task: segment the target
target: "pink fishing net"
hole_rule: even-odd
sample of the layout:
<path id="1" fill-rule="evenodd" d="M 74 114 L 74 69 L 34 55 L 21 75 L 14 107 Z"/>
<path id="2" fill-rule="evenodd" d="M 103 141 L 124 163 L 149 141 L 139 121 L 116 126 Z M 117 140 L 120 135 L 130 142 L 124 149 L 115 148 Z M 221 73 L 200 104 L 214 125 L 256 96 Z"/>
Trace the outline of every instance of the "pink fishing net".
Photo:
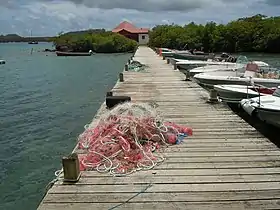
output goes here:
<path id="1" fill-rule="evenodd" d="M 164 159 L 159 149 L 167 147 L 169 145 L 178 144 L 187 136 L 192 135 L 192 129 L 188 127 L 182 126 L 169 122 L 164 122 L 160 117 L 155 108 L 147 104 L 138 104 L 129 102 L 117 106 L 101 115 L 100 119 L 96 126 L 89 125 L 83 133 L 79 137 L 79 148 L 86 150 L 86 154 L 80 157 L 80 170 L 96 170 L 99 172 L 106 172 L 116 176 L 125 175 L 132 173 L 138 170 L 147 170 L 164 161 Z"/>

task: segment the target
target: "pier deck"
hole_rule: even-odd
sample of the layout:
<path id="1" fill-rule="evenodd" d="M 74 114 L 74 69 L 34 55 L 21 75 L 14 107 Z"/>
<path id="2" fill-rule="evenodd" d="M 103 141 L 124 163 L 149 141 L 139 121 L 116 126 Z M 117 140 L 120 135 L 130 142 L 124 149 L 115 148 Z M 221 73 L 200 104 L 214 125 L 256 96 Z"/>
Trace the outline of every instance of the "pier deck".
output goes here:
<path id="1" fill-rule="evenodd" d="M 122 209 L 207 209 L 280 209 L 280 150 L 272 143 L 225 106 L 221 104 L 206 104 L 207 93 L 195 83 L 183 81 L 184 77 L 180 72 L 176 71 L 150 49 L 146 47 L 140 47 L 137 51 L 134 59 L 150 66 L 148 72 L 124 72 L 124 82 L 118 82 L 113 89 L 114 95 L 130 95 L 133 101 L 142 102 L 156 102 L 165 119 L 192 127 L 194 136 L 186 138 L 182 144 L 171 147 L 167 149 L 165 162 L 151 170 L 138 172 L 126 177 L 112 177 L 106 174 L 100 174 L 96 172 L 83 172 L 79 182 L 74 185 L 64 185 L 59 181 L 51 188 L 39 206 L 39 210 L 81 209 L 85 210 Z M 113 207 L 125 203 L 117 208 Z M 146 188 L 146 192 L 141 192 Z"/>

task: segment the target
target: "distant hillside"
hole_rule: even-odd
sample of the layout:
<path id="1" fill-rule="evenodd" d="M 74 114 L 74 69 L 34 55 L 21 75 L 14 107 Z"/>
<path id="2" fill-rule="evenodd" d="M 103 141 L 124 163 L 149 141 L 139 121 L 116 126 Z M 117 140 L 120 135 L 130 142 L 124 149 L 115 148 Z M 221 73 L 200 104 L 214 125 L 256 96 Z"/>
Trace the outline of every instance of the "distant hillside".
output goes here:
<path id="1" fill-rule="evenodd" d="M 6 35 L 0 35 L 0 43 L 7 42 L 29 42 L 33 41 L 42 42 L 52 42 L 54 37 L 23 37 L 16 34 L 8 34 Z M 76 31 L 72 31 L 64 33 L 60 33 L 60 35 L 80 35 L 92 33 L 103 33 L 107 30 L 103 29 L 87 29 L 89 30 Z"/>
<path id="2" fill-rule="evenodd" d="M 7 42 L 28 42 L 32 41 L 43 42 L 48 42 L 52 41 L 49 39 L 53 37 L 22 37 L 16 34 L 9 34 L 7 35 L 0 35 L 0 43 Z"/>
<path id="3" fill-rule="evenodd" d="M 89 30 L 75 31 L 68 32 L 61 34 L 64 35 L 77 35 L 81 34 L 80 35 L 92 33 L 103 33 L 107 31 L 104 29 L 87 29 Z"/>

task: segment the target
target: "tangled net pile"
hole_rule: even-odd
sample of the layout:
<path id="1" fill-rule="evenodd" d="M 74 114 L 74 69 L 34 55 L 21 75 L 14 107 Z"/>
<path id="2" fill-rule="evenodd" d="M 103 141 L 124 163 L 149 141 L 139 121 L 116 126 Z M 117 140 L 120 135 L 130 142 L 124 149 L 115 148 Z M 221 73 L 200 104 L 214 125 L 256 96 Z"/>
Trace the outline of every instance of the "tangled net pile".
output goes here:
<path id="1" fill-rule="evenodd" d="M 147 66 L 143 64 L 138 61 L 133 60 L 129 65 L 129 66 L 128 70 L 130 71 L 141 72 L 139 71 L 143 71 L 149 66 Z"/>
<path id="2" fill-rule="evenodd" d="M 178 144 L 187 136 L 192 135 L 192 129 L 187 127 L 180 126 L 170 122 L 163 122 L 154 108 L 147 104 L 137 104 L 129 102 L 118 105 L 106 113 L 102 114 L 96 127 L 89 125 L 79 137 L 79 149 L 87 149 L 87 154 L 80 158 L 80 170 L 96 170 L 99 172 L 106 172 L 116 176 L 126 175 L 139 170 L 147 170 L 152 168 L 159 163 L 164 161 L 164 157 L 157 151 L 162 147 L 166 147 L 173 144 Z"/>

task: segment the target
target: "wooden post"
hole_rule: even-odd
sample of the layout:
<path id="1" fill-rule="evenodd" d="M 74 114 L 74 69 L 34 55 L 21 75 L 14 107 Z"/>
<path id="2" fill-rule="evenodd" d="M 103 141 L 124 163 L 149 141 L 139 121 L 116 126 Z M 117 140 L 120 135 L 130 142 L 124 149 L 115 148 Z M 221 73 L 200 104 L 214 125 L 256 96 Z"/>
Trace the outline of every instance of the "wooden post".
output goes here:
<path id="1" fill-rule="evenodd" d="M 124 82 L 124 77 L 123 73 L 120 73 L 119 76 L 119 80 L 120 82 Z"/>
<path id="2" fill-rule="evenodd" d="M 130 60 L 129 58 L 127 63 L 130 64 L 131 62 L 131 58 Z"/>
<path id="3" fill-rule="evenodd" d="M 167 58 L 167 64 L 170 64 L 170 60 L 171 59 Z"/>
<path id="4" fill-rule="evenodd" d="M 176 62 L 173 66 L 174 68 L 172 69 L 177 70 L 177 67 Z"/>
<path id="5" fill-rule="evenodd" d="M 185 81 L 191 81 L 190 76 L 190 72 L 188 70 L 187 73 L 184 75 L 186 76 Z"/>
<path id="6" fill-rule="evenodd" d="M 67 182 L 77 182 L 79 179 L 81 174 L 80 172 L 78 156 L 76 153 L 73 153 L 66 157 L 63 157 L 62 160 L 63 169 L 64 177 L 64 181 Z"/>
<path id="7" fill-rule="evenodd" d="M 167 59 L 165 57 L 165 56 L 162 56 L 163 60 Z"/>
<path id="8" fill-rule="evenodd" d="M 125 64 L 125 71 L 128 71 L 128 64 Z"/>
<path id="9" fill-rule="evenodd" d="M 106 93 L 107 98 L 109 96 L 113 96 L 113 92 L 111 91 L 110 91 Z"/>
<path id="10" fill-rule="evenodd" d="M 206 102 L 211 103 L 217 103 L 218 102 L 217 91 L 215 89 L 211 89 L 209 95 L 209 100 Z"/>

